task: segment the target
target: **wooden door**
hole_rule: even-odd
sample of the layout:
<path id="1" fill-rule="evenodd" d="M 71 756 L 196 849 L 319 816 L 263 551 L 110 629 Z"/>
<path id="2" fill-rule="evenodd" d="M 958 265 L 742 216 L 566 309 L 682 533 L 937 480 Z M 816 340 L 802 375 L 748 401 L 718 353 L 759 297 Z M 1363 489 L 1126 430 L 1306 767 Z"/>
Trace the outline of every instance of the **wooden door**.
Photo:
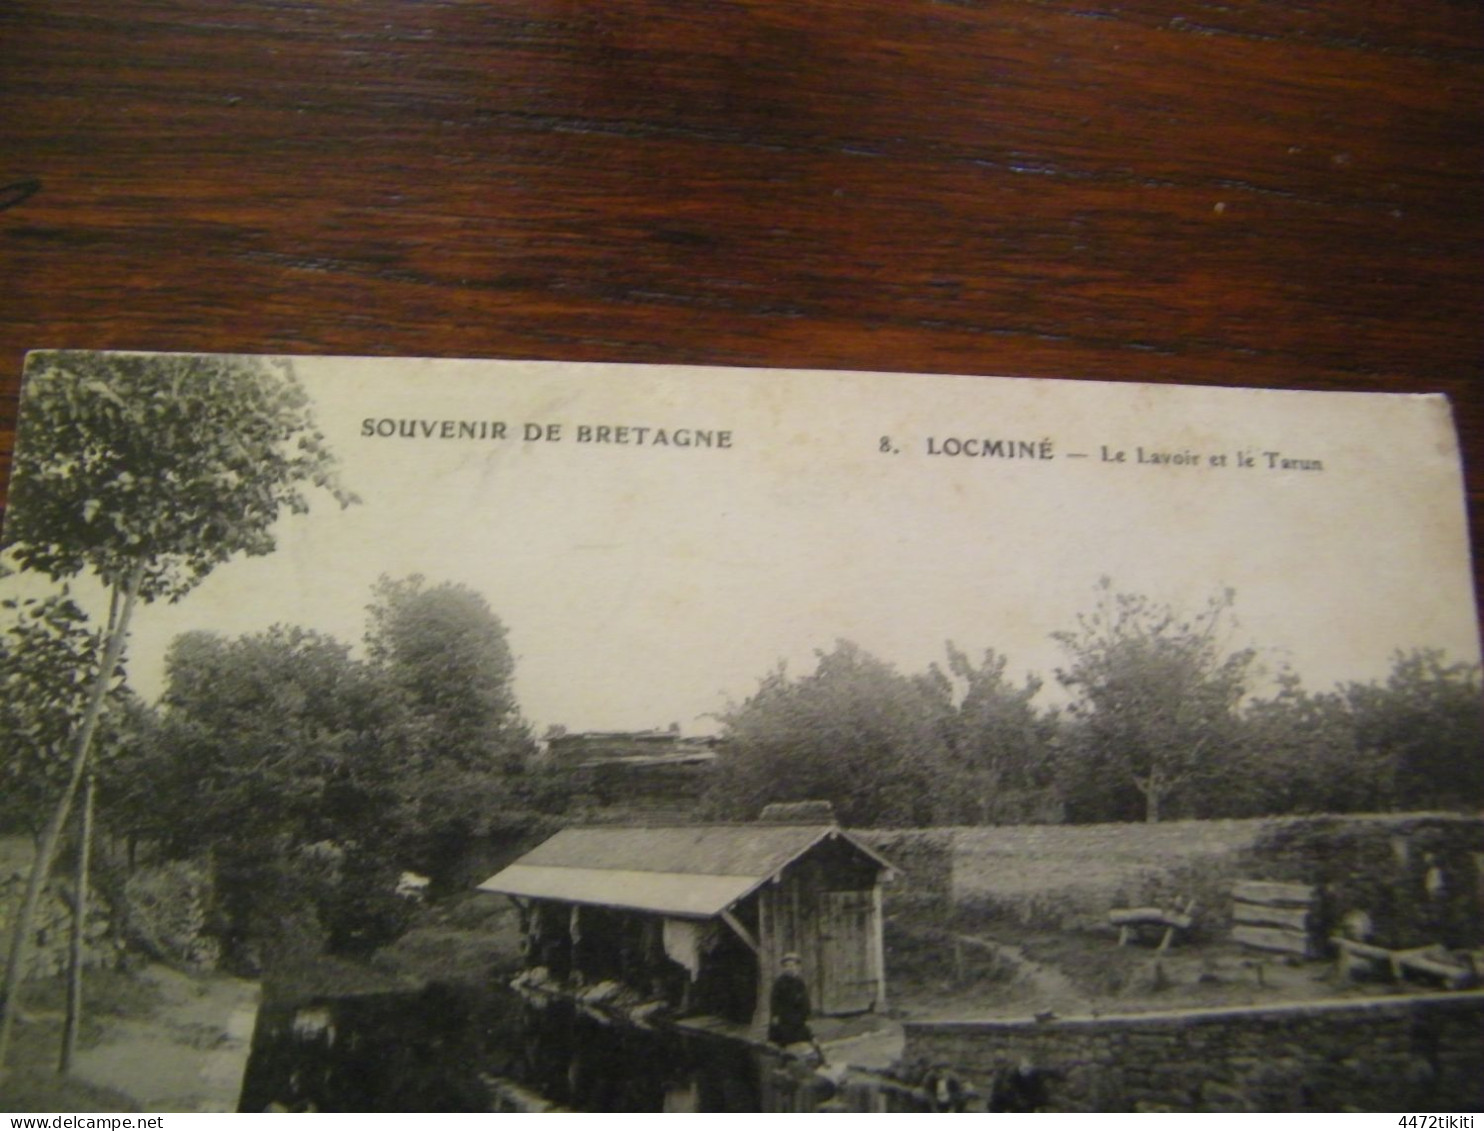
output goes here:
<path id="1" fill-rule="evenodd" d="M 874 900 L 870 891 L 826 891 L 819 894 L 819 913 L 818 1012 L 832 1015 L 863 1012 L 875 1007 L 879 993 L 879 972 L 875 967 Z"/>

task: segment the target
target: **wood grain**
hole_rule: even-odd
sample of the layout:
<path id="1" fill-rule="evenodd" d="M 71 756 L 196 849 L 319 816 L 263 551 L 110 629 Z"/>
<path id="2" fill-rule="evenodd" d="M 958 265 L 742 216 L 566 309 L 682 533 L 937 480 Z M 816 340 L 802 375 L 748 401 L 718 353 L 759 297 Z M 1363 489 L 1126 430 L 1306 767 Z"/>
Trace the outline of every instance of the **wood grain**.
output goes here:
<path id="1" fill-rule="evenodd" d="M 1223 4 L 1214 0 L 705 2 L 174 0 L 103 5 L 75 0 L 10 0 L 0 12 L 0 259 L 8 283 L 0 310 L 0 445 L 7 475 L 22 351 L 37 346 L 514 357 L 854 368 L 1448 393 L 1462 426 L 1476 550 L 1484 523 L 1484 325 L 1484 211 L 1479 207 L 1484 119 L 1484 9 L 1452 0 Z"/>

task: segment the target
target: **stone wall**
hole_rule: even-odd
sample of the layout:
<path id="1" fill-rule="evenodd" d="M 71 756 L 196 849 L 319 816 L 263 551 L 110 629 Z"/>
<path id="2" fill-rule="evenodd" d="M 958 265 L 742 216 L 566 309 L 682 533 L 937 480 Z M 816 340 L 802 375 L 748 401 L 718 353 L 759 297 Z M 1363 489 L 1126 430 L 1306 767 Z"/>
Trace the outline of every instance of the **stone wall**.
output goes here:
<path id="1" fill-rule="evenodd" d="M 1044 1084 L 1045 1111 L 1478 1111 L 1484 1070 L 1484 1044 L 1479 1038 L 1484 1015 L 1484 992 L 1359 999 L 1342 1002 L 1028 1021 L 906 1022 L 905 1062 L 948 1063 L 982 1091 L 1023 1065 L 1033 1068 Z"/>
<path id="2" fill-rule="evenodd" d="M 23 975 L 24 979 L 43 979 L 65 974 L 68 965 L 72 922 L 72 888 L 54 881 L 43 893 L 34 920 L 29 960 Z M 84 967 L 110 967 L 118 963 L 122 951 L 114 936 L 105 904 L 95 890 L 91 895 L 84 931 L 82 957 Z M 23 904 L 27 877 L 20 873 L 0 877 L 0 962 L 8 957 L 14 918 Z"/>

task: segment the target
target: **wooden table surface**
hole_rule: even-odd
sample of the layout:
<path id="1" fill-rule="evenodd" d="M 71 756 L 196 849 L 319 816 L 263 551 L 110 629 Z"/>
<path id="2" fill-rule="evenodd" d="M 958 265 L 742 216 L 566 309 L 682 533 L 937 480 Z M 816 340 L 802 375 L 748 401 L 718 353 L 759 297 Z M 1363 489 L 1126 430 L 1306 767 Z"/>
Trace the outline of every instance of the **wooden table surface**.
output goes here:
<path id="1" fill-rule="evenodd" d="M 22 351 L 39 347 L 511 357 L 953 372 L 1329 389 L 1439 391 L 1452 397 L 1463 433 L 1477 558 L 1484 521 L 1484 206 L 1484 7 L 1464 0 L 1319 0 L 1300 6 L 1257 0 L 790 0 L 356 0 L 7 0 L 0 12 L 0 263 L 0 445 L 7 473 Z"/>

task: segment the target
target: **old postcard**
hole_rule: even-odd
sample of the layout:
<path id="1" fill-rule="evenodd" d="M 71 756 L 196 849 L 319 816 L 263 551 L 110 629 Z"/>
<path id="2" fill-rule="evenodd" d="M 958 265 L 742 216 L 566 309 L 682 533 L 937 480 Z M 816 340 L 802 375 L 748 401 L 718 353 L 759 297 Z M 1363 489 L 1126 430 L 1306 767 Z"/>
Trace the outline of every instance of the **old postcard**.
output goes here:
<path id="1" fill-rule="evenodd" d="M 28 359 L 0 582 L 0 920 L 7 954 L 0 1104 L 16 1110 L 256 1111 L 1465 1111 L 1478 1106 L 1484 780 L 1478 635 L 1456 433 L 1444 398 L 918 375 L 520 362 L 40 352 Z"/>

